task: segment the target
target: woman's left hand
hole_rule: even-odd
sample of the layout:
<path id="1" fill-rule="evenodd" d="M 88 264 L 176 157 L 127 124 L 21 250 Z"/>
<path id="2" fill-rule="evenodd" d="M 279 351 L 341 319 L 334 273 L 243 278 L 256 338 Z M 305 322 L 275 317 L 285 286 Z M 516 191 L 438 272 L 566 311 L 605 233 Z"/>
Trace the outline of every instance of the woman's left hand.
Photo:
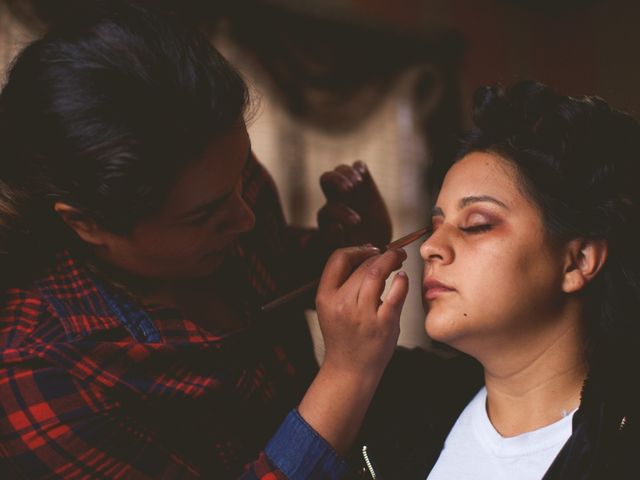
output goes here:
<path id="1" fill-rule="evenodd" d="M 351 165 L 340 165 L 333 170 L 323 174 L 319 180 L 327 201 L 318 213 L 318 225 L 326 244 L 331 248 L 369 243 L 381 247 L 387 245 L 391 239 L 392 230 L 390 217 L 385 204 L 373 179 L 366 165 L 360 160 Z"/>

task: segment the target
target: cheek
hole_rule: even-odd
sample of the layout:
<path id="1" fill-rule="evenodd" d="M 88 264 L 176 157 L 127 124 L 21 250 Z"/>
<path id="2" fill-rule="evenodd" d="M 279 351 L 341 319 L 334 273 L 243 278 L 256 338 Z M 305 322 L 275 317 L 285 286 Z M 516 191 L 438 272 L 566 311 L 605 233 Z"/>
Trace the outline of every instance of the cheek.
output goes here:
<path id="1" fill-rule="evenodd" d="M 186 229 L 180 228 L 176 228 L 153 232 L 146 232 L 147 234 L 136 239 L 136 244 L 141 255 L 153 260 L 162 261 L 163 263 L 175 261 L 182 261 L 191 256 L 200 249 L 201 239 L 199 235 L 191 235 Z"/>
<path id="2" fill-rule="evenodd" d="M 556 304 L 560 294 L 558 260 L 554 258 L 541 242 L 520 241 L 504 245 L 497 251 L 487 252 L 483 261 L 479 262 L 467 275 L 469 286 L 462 297 L 468 301 L 469 306 L 474 308 L 475 312 L 467 312 L 471 318 L 476 311 L 481 312 L 485 322 L 501 324 L 534 321 L 541 316 L 549 314 Z"/>
<path id="3" fill-rule="evenodd" d="M 499 297 L 508 297 L 516 294 L 521 291 L 526 273 L 530 267 L 526 258 L 518 249 L 513 249 L 511 245 L 507 244 L 500 249 L 491 251 L 485 256 L 485 260 L 482 264 L 482 271 L 475 270 L 476 277 L 476 281 L 480 283 L 482 290 L 488 295 Z"/>
<path id="4" fill-rule="evenodd" d="M 543 275 L 538 259 L 540 255 L 539 245 L 520 241 L 504 241 L 486 248 L 480 248 L 472 253 L 475 260 L 469 262 L 470 267 L 466 269 L 465 282 L 469 282 L 469 289 L 464 292 L 473 297 L 478 302 L 485 302 L 487 308 L 491 308 L 492 302 L 499 304 L 515 302 L 527 295 L 534 286 L 540 282 Z"/>
<path id="5" fill-rule="evenodd" d="M 487 242 L 457 252 L 455 263 L 448 272 L 442 274 L 458 288 L 454 294 L 431 303 L 426 319 L 427 333 L 435 339 L 447 342 L 461 335 L 471 334 L 477 330 L 491 329 L 496 326 L 516 308 L 527 285 L 525 271 L 531 268 L 527 263 L 526 256 L 510 242 Z"/>
<path id="6" fill-rule="evenodd" d="M 192 258 L 196 260 L 213 250 L 211 237 L 199 232 L 196 234 L 175 236 L 168 247 L 172 257 L 178 260 Z"/>

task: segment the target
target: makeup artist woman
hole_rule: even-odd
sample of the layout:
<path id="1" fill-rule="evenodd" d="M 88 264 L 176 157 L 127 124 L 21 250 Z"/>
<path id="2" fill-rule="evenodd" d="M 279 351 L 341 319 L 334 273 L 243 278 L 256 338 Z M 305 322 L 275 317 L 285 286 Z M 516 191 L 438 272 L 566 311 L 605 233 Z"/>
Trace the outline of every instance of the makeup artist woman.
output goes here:
<path id="1" fill-rule="evenodd" d="M 209 43 L 175 21 L 140 7 L 105 1 L 114 10 L 59 27 L 25 49 L 16 60 L 0 97 L 0 430 L 0 478 L 217 478 L 338 478 L 346 467 L 340 456 L 350 445 L 383 369 L 395 346 L 400 309 L 407 290 L 406 277 L 399 274 L 386 304 L 339 323 L 326 314 L 322 323 L 328 357 L 318 373 L 301 305 L 285 307 L 268 316 L 256 314 L 262 304 L 317 276 L 329 252 L 344 241 L 382 245 L 390 241 L 390 218 L 364 165 L 340 166 L 321 180 L 329 201 L 319 214 L 321 232 L 296 230 L 286 225 L 272 180 L 252 155 L 243 116 L 247 103 L 246 85 Z M 405 260 L 402 250 L 381 254 L 373 247 L 358 247 L 333 256 L 322 284 L 339 296 L 344 289 L 358 289 L 369 304 L 380 295 L 385 278 Z M 361 262 L 354 276 L 360 283 L 341 284 Z"/>

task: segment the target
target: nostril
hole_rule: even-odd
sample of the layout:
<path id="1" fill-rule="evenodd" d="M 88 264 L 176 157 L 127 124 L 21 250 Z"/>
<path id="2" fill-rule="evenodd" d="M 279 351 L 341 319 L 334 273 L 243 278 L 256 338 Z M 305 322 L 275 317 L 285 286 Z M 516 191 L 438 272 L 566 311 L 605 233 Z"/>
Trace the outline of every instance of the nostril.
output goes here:
<path id="1" fill-rule="evenodd" d="M 421 245 L 420 250 L 421 257 L 425 260 L 427 260 L 433 255 L 436 250 L 436 249 L 429 240 L 427 240 Z"/>

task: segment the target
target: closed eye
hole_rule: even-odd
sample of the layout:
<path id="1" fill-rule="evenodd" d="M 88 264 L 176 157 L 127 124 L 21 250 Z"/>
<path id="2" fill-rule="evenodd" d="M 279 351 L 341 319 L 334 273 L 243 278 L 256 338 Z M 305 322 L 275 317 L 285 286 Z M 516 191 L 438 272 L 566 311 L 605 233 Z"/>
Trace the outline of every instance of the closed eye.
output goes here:
<path id="1" fill-rule="evenodd" d="M 483 224 L 479 225 L 475 225 L 467 227 L 460 227 L 460 230 L 465 231 L 463 232 L 473 234 L 476 233 L 480 233 L 488 231 L 492 229 L 494 225 L 488 224 Z"/>
<path id="2" fill-rule="evenodd" d="M 188 221 L 188 225 L 197 226 L 203 225 L 204 224 L 212 218 L 215 212 L 208 212 L 206 213 L 201 215 L 195 218 Z"/>

